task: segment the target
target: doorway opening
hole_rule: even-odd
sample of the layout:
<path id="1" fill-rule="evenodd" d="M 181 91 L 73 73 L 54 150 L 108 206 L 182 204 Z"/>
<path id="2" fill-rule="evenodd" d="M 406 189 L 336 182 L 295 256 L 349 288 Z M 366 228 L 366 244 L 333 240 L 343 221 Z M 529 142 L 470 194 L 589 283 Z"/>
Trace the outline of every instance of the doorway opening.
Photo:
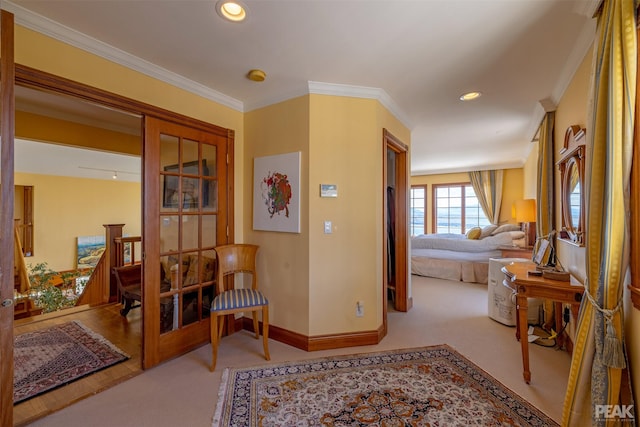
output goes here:
<path id="1" fill-rule="evenodd" d="M 383 302 L 384 326 L 386 331 L 387 309 L 388 311 L 390 303 L 393 310 L 404 312 L 410 310 L 412 302 L 409 293 L 408 256 L 408 209 L 407 211 L 409 189 L 408 178 L 407 146 L 385 129 L 383 129 L 383 198 L 384 202 L 383 217 L 384 234 L 383 275 Z"/>

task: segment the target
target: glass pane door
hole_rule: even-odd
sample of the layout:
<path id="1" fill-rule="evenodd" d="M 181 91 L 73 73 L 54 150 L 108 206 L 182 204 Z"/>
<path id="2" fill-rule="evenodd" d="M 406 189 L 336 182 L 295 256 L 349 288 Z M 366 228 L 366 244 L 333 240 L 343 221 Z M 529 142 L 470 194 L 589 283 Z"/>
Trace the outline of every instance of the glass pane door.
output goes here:
<path id="1" fill-rule="evenodd" d="M 209 339 L 209 309 L 215 293 L 214 279 L 215 259 L 214 247 L 227 241 L 226 231 L 227 227 L 226 161 L 227 137 L 148 118 L 145 145 L 145 204 L 154 204 L 145 209 L 145 289 L 149 296 L 145 300 L 146 306 L 150 297 L 158 304 L 149 313 L 145 312 L 145 328 L 149 319 L 156 334 L 159 360 L 179 354 Z M 151 225 L 150 218 L 157 218 Z"/>

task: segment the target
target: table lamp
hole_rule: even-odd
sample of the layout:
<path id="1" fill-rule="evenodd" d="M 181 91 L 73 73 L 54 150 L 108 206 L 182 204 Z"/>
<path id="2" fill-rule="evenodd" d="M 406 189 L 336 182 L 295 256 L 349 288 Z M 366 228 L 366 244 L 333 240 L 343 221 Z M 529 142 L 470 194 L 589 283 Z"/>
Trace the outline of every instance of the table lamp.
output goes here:
<path id="1" fill-rule="evenodd" d="M 522 224 L 522 229 L 525 233 L 525 243 L 528 248 L 535 243 L 536 235 L 535 225 L 536 219 L 536 203 L 535 199 L 525 199 L 516 201 L 514 206 L 516 223 L 517 222 Z"/>

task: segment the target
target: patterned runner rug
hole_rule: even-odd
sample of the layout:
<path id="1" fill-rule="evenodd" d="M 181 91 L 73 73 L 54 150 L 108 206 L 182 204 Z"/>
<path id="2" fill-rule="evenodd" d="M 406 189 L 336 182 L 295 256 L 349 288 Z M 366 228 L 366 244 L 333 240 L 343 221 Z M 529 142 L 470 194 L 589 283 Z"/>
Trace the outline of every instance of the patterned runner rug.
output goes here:
<path id="1" fill-rule="evenodd" d="M 73 321 L 42 330 L 22 334 L 15 337 L 14 348 L 14 404 L 71 382 L 85 376 L 130 358 L 102 336 L 92 331 L 77 321 Z"/>
<path id="2" fill-rule="evenodd" d="M 430 347 L 318 359 L 242 369 L 227 368 L 223 373 L 218 402 L 213 420 L 213 427 L 224 426 L 381 426 L 558 426 L 555 422 L 450 347 L 443 345 Z"/>

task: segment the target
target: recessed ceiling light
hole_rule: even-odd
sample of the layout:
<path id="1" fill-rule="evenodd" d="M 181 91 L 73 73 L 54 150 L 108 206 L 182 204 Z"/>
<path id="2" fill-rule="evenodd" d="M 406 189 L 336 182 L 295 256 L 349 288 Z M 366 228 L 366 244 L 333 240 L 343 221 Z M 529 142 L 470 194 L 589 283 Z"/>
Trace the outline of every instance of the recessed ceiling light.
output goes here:
<path id="1" fill-rule="evenodd" d="M 468 101 L 473 100 L 478 98 L 482 95 L 481 92 L 469 92 L 460 96 L 459 99 L 463 101 Z"/>
<path id="2" fill-rule="evenodd" d="M 241 1 L 237 0 L 219 0 L 216 4 L 216 10 L 219 15 L 225 19 L 234 22 L 241 22 L 246 18 L 247 14 L 247 7 Z"/>

